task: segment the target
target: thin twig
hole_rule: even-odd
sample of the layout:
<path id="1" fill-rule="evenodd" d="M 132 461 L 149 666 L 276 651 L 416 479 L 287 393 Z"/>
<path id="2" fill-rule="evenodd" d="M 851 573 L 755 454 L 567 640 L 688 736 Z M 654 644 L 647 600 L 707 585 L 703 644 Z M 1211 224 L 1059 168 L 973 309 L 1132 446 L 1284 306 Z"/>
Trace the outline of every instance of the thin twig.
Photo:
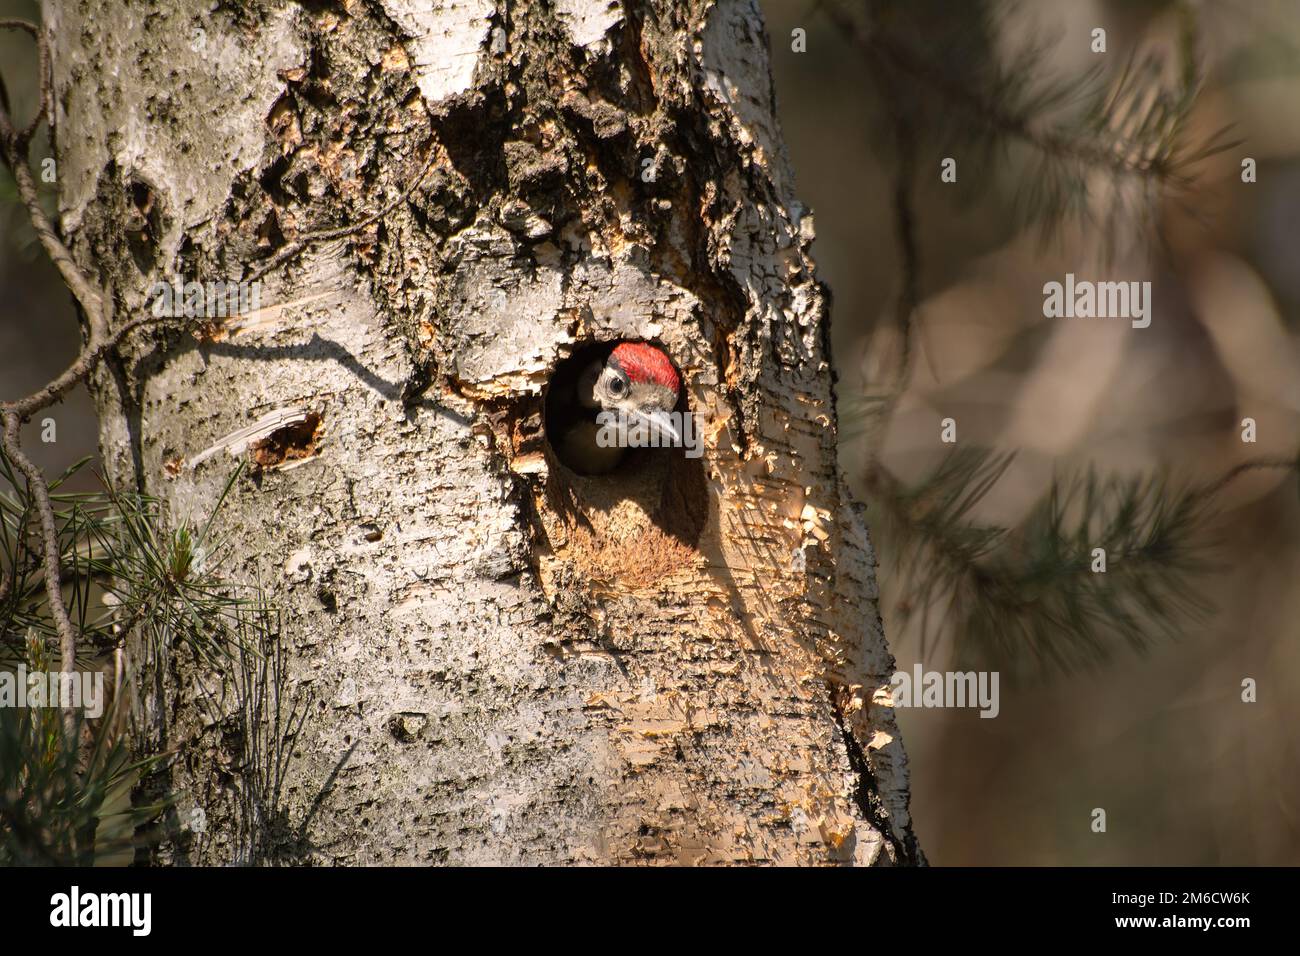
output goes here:
<path id="1" fill-rule="evenodd" d="M 16 130 L 7 110 L 0 104 L 0 150 L 13 175 L 21 199 L 28 212 L 29 218 L 41 244 L 87 316 L 90 327 L 90 342 L 94 342 L 107 334 L 107 322 L 104 312 L 103 296 L 76 264 L 70 252 L 58 236 L 40 204 L 37 186 L 27 162 L 27 149 L 30 133 L 27 129 L 21 133 Z M 38 44 L 43 45 L 38 33 Z M 43 104 L 39 112 L 45 112 Z"/>
<path id="2" fill-rule="evenodd" d="M 48 485 L 41 471 L 21 450 L 19 433 L 21 420 L 17 413 L 7 410 L 3 414 L 3 445 L 5 452 L 27 479 L 29 493 L 35 504 L 41 530 L 45 584 L 50 611 L 60 638 L 61 673 L 70 674 L 75 670 L 76 634 L 63 601 L 60 572 L 60 550 L 59 537 Z M 63 710 L 64 728 L 71 735 L 75 728 L 75 709 L 71 701 L 67 701 Z"/>
<path id="3" fill-rule="evenodd" d="M 1300 471 L 1300 458 L 1261 458 L 1240 463 L 1229 470 L 1216 480 L 1205 486 L 1196 494 L 1203 498 L 1210 498 L 1216 495 L 1234 480 L 1242 475 L 1252 471 L 1281 469 Z"/>
<path id="4" fill-rule="evenodd" d="M 892 200 L 894 225 L 900 260 L 901 286 L 895 308 L 895 322 L 899 345 L 898 357 L 893 370 L 893 381 L 886 386 L 880 406 L 872 414 L 873 429 L 877 434 L 888 421 L 908 384 L 915 353 L 913 339 L 918 327 L 920 303 L 920 252 L 916 234 L 916 219 L 913 198 L 916 175 L 916 132 L 891 75 L 878 61 L 871 65 L 888 104 L 896 140 L 898 153 Z M 877 447 L 880 442 L 872 440 L 869 447 Z"/>
<path id="5" fill-rule="evenodd" d="M 22 452 L 20 428 L 30 414 L 57 401 L 89 373 L 107 351 L 105 340 L 121 339 L 108 336 L 103 296 L 78 267 L 41 208 L 37 187 L 27 161 L 29 141 L 38 126 L 48 98 L 47 79 L 49 59 L 40 30 L 24 20 L 0 20 L 0 27 L 26 30 L 36 39 L 39 51 L 41 100 L 35 119 L 21 131 L 16 130 L 4 103 L 0 101 L 0 151 L 14 178 L 19 193 L 39 240 L 86 314 L 89 325 L 88 342 L 71 369 L 36 394 L 17 402 L 0 404 L 3 427 L 2 445 L 7 456 L 25 476 L 40 524 L 45 583 L 50 613 L 59 636 L 62 674 L 74 673 L 76 661 L 76 633 L 63 599 L 60 566 L 60 543 L 49 487 L 40 469 Z M 63 707 L 64 728 L 70 740 L 75 732 L 75 710 L 70 700 Z"/>
<path id="6" fill-rule="evenodd" d="M 58 401 L 87 378 L 107 355 L 116 349 L 131 332 L 144 327 L 164 324 L 174 317 L 146 315 L 126 322 L 97 344 L 85 347 L 70 366 L 62 373 L 38 391 L 22 399 L 0 403 L 0 413 L 14 413 L 24 419 Z"/>
<path id="7" fill-rule="evenodd" d="M 15 18 L 0 19 L 0 29 L 16 29 L 28 32 L 36 41 L 38 52 L 39 92 L 39 104 L 35 116 L 18 136 L 19 145 L 28 143 L 36 131 L 42 119 L 46 117 L 49 110 L 50 96 L 49 70 L 50 62 L 47 45 L 44 37 L 35 23 Z"/>
<path id="8" fill-rule="evenodd" d="M 919 285 L 920 255 L 915 233 L 915 219 L 912 200 L 914 173 L 914 133 L 907 117 L 899 109 L 895 118 L 895 126 L 899 147 L 899 160 L 894 192 L 895 227 L 902 264 L 902 286 L 897 307 L 897 322 L 902 339 L 901 378 L 899 389 L 904 388 L 913 359 L 912 339 L 915 328 L 915 313 L 919 305 Z"/>

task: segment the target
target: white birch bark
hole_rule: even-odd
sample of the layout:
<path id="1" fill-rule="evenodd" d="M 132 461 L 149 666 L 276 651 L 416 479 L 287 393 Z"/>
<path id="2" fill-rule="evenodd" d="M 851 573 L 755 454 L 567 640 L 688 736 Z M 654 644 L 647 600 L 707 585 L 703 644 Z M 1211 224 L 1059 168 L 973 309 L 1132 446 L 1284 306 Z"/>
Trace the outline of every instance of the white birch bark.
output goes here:
<path id="1" fill-rule="evenodd" d="M 206 512 L 239 455 L 255 457 L 262 432 L 284 421 L 291 457 L 262 447 L 257 473 L 241 478 L 219 521 L 237 556 L 229 575 L 262 582 L 287 613 L 291 684 L 314 695 L 281 808 L 279 859 L 325 863 L 907 863 L 921 860 L 908 815 L 905 758 L 885 689 L 892 666 L 876 608 L 875 561 L 861 509 L 849 501 L 838 467 L 825 297 L 811 262 L 812 217 L 797 203 L 775 116 L 762 19 L 755 2 L 618 4 L 598 0 L 286 3 L 87 4 L 50 0 L 45 10 L 53 45 L 61 222 L 83 263 L 114 288 L 119 319 L 148 308 L 154 281 L 240 279 L 306 232 L 358 222 L 395 201 L 433 163 L 409 198 L 357 233 L 314 244 L 266 275 L 259 311 L 193 335 L 141 337 L 96 384 L 104 459 L 113 478 L 162 499 L 173 521 Z M 579 480 L 555 463 L 544 438 L 541 393 L 552 371 L 580 342 L 654 338 L 674 356 L 706 443 L 698 465 L 667 456 L 635 479 Z M 238 857 L 239 760 L 192 698 L 197 669 L 185 667 L 166 709 L 180 819 L 202 807 L 208 833 L 162 845 L 159 859 L 219 863 Z"/>

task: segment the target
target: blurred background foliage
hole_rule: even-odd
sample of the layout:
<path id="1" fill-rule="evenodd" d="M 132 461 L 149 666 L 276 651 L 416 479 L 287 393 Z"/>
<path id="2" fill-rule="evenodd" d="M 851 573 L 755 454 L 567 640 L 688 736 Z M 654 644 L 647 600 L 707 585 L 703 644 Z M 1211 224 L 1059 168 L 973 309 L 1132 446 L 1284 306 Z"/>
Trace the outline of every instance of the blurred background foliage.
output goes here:
<path id="1" fill-rule="evenodd" d="M 972 710 L 898 710 L 911 765 L 916 829 L 934 864 L 1294 864 L 1300 861 L 1300 763 L 1296 735 L 1300 682 L 1300 502 L 1294 468 L 1233 469 L 1249 460 L 1294 463 L 1300 443 L 1300 90 L 1300 3 L 1259 0 L 993 3 L 765 0 L 779 109 L 801 200 L 814 210 L 818 270 L 834 294 L 832 335 L 841 411 L 841 459 L 855 491 L 866 501 L 881 560 L 882 613 L 900 669 L 974 667 L 1002 672 L 1001 715 L 988 721 Z M 1153 324 L 1136 330 L 1125 320 L 1043 318 L 1043 284 L 1071 273 L 1087 278 L 1152 281 Z M 1096 543 L 1111 549 L 1107 575 L 1091 575 L 1085 558 Z M 959 452 L 939 441 L 941 419 L 956 419 Z M 1107 809 L 1108 833 L 1090 832 L 1092 808 Z M 1241 681 L 1258 680 L 1259 703 L 1241 703 Z M 940 182 L 942 158 L 957 158 L 957 182 Z M 1258 182 L 1241 183 L 1242 158 L 1257 160 Z M 1258 443 L 1242 444 L 1240 421 L 1258 422 Z M 1093 28 L 1106 29 L 1107 53 L 1091 52 Z M 807 53 L 791 51 L 794 29 L 807 31 Z"/>
<path id="2" fill-rule="evenodd" d="M 1000 716 L 983 721 L 975 711 L 899 710 L 912 768 L 914 818 L 930 861 L 939 864 L 1294 864 L 1300 861 L 1300 763 L 1295 730 L 1300 696 L 1300 503 L 1294 471 L 1272 466 L 1221 479 L 1249 460 L 1294 461 L 1300 439 L 1300 0 L 1045 0 L 1021 4 L 951 0 L 765 0 L 778 106 L 802 201 L 815 213 L 817 264 L 834 297 L 832 335 L 841 413 L 841 460 L 856 493 L 867 502 L 881 560 L 882 612 L 900 669 L 984 668 L 1002 672 Z M 9 398 L 32 392 L 68 363 L 79 342 L 70 298 L 35 244 L 6 173 L 0 173 L 0 393 Z M 1079 278 L 1151 280 L 1155 306 L 1151 327 L 1135 330 L 1124 320 L 1044 319 L 1042 286 L 1073 271 Z M 52 475 L 95 451 L 96 427 L 89 399 L 81 389 L 55 410 L 58 442 L 42 443 L 38 422 L 24 435 L 27 451 Z M 0 33 L 0 55 L 15 113 L 25 118 L 35 106 L 35 56 L 25 35 Z M 39 17 L 30 0 L 0 0 L 0 16 Z M 68 494 L 96 489 L 90 469 L 77 470 L 64 483 Z M 1110 548 L 1106 577 L 1086 568 L 1094 542 Z M 958 450 L 938 441 L 943 418 L 957 421 Z M 1259 681 L 1259 703 L 1241 703 L 1241 680 Z M 1239 441 L 1244 416 L 1258 422 L 1258 444 Z M 1090 832 L 1092 808 L 1107 809 L 1108 833 Z M 1240 161 L 1257 160 L 1258 183 L 1241 183 Z M 957 182 L 940 182 L 942 158 L 957 159 Z M 1093 28 L 1107 30 L 1107 53 L 1091 52 Z M 792 51 L 794 29 L 806 30 L 807 53 Z"/>

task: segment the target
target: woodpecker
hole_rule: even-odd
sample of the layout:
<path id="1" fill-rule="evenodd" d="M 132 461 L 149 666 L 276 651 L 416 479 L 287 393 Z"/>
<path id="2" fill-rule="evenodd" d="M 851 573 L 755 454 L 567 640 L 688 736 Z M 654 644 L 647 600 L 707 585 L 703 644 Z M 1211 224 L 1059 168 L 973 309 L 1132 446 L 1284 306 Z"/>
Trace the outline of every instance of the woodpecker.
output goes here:
<path id="1" fill-rule="evenodd" d="M 654 437 L 654 443 L 661 447 L 681 445 L 681 435 L 670 414 L 677 403 L 680 390 L 679 377 L 667 355 L 656 347 L 645 343 L 623 342 L 616 346 L 605 361 L 597 360 L 586 367 L 577 379 L 574 406 L 578 411 L 575 422 L 563 433 L 558 449 L 562 460 L 576 471 L 587 475 L 604 474 L 616 468 L 630 446 L 628 429 Z M 598 421 L 599 413 L 614 413 L 613 426 L 609 417 Z"/>

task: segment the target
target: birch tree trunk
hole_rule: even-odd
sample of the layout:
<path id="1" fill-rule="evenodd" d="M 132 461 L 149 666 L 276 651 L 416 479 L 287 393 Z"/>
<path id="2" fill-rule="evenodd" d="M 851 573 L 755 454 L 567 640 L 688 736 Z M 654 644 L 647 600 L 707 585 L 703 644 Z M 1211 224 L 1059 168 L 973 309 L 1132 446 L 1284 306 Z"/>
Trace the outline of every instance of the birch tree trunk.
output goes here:
<path id="1" fill-rule="evenodd" d="M 323 863 L 921 863 L 908 815 L 905 759 L 886 691 L 892 666 L 877 612 L 874 557 L 861 509 L 849 500 L 838 468 L 825 293 L 814 276 L 811 216 L 797 203 L 776 120 L 762 19 L 754 0 L 637 3 L 372 0 L 89 4 L 50 0 L 61 224 L 83 264 L 114 290 L 117 322 L 154 306 L 156 282 L 264 279 L 258 309 L 188 331 L 137 336 L 95 384 L 106 470 L 115 481 L 159 498 L 173 522 L 207 513 L 240 456 L 250 462 L 217 520 L 236 556 L 226 575 L 263 584 L 286 614 L 288 689 L 312 695 L 279 804 L 273 859 Z M 637 473 L 582 479 L 559 464 L 545 435 L 544 394 L 551 375 L 583 342 L 653 339 L 674 357 L 705 442 L 700 460 L 665 451 Z M 202 809 L 207 831 L 163 843 L 161 862 L 242 861 L 239 746 L 195 702 L 201 667 L 178 663 L 160 719 L 181 756 L 171 771 L 179 821 Z"/>

